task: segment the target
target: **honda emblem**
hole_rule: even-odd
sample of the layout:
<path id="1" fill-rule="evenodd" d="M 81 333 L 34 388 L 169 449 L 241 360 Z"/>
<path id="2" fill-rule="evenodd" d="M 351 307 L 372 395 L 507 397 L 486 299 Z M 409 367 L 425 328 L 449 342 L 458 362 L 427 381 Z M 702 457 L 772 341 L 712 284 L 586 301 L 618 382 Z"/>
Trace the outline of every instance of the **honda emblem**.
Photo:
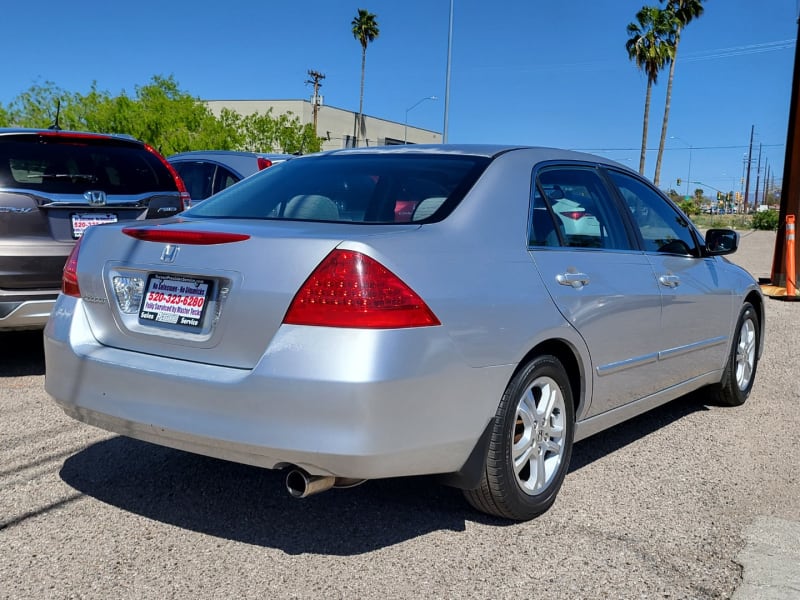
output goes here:
<path id="1" fill-rule="evenodd" d="M 104 191 L 98 190 L 91 190 L 84 193 L 84 198 L 88 201 L 89 205 L 94 206 L 105 206 L 107 201 L 106 194 Z"/>
<path id="2" fill-rule="evenodd" d="M 161 254 L 160 261 L 167 263 L 173 263 L 181 247 L 171 244 L 167 244 L 164 248 Z"/>

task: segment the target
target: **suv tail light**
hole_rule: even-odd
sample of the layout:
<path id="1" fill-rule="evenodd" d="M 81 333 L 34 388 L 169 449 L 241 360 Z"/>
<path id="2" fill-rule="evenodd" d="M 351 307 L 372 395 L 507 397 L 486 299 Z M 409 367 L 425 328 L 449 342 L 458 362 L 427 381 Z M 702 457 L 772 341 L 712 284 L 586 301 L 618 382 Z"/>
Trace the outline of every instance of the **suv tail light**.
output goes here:
<path id="1" fill-rule="evenodd" d="M 373 329 L 384 328 L 404 328 L 441 325 L 440 321 L 420 297 L 397 276 L 375 260 L 361 253 L 347 250 L 334 250 L 322 261 L 297 292 L 283 320 L 287 324 Z"/>
<path id="2" fill-rule="evenodd" d="M 148 144 L 144 144 L 146 149 L 157 157 L 168 170 L 174 179 L 180 198 L 179 212 L 183 211 L 186 208 L 191 206 L 191 197 L 182 179 L 171 163 L 168 162 L 161 154 Z"/>
<path id="3" fill-rule="evenodd" d="M 62 278 L 62 293 L 69 296 L 80 297 L 80 291 L 77 276 L 77 264 L 80 245 L 82 237 L 76 242 L 64 266 Z"/>

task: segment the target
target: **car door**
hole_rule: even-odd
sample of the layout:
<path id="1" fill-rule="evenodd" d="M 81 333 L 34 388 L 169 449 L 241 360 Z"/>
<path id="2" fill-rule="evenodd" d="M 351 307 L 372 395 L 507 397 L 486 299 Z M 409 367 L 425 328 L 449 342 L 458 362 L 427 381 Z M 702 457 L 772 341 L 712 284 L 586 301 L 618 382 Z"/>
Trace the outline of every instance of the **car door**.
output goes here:
<path id="1" fill-rule="evenodd" d="M 588 416 L 599 414 L 652 393 L 660 341 L 661 298 L 651 264 L 635 244 L 632 232 L 624 217 L 622 204 L 612 196 L 598 171 L 591 166 L 570 165 L 547 167 L 539 170 L 534 179 L 529 251 L 558 310 L 575 328 L 585 341 L 591 355 L 593 391 Z"/>
<path id="2" fill-rule="evenodd" d="M 721 287 L 720 282 L 725 278 L 719 273 L 720 259 L 705 256 L 690 222 L 676 207 L 645 181 L 620 171 L 610 170 L 608 174 L 618 189 L 628 208 L 647 258 L 652 265 L 661 291 L 662 303 L 659 357 L 659 387 L 662 389 L 707 373 L 719 367 L 727 353 L 734 299 L 729 289 Z"/>

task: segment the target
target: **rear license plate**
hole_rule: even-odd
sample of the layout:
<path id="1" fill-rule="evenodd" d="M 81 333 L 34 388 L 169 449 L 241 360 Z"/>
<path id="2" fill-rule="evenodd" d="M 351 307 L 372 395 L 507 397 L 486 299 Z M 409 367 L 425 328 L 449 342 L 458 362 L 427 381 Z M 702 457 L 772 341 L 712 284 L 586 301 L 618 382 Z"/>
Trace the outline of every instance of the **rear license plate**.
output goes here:
<path id="1" fill-rule="evenodd" d="M 140 320 L 154 322 L 166 323 L 191 328 L 197 328 L 201 327 L 212 284 L 212 280 L 183 277 L 161 274 L 153 274 L 148 277 L 146 290 L 139 315 Z"/>
<path id="2" fill-rule="evenodd" d="M 73 238 L 77 239 L 81 237 L 87 228 L 94 225 L 106 223 L 116 223 L 118 220 L 117 215 L 109 213 L 105 214 L 100 214 L 93 213 L 89 214 L 75 214 L 71 215 L 72 229 Z"/>

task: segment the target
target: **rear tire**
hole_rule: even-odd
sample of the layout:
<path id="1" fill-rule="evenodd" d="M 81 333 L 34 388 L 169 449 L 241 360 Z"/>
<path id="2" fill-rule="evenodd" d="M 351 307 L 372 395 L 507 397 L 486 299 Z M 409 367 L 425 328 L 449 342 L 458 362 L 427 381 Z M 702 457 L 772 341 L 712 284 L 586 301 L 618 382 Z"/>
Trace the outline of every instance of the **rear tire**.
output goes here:
<path id="1" fill-rule="evenodd" d="M 572 449 L 575 421 L 573 396 L 566 371 L 560 361 L 553 356 L 545 355 L 534 359 L 516 374 L 506 388 L 495 416 L 485 465 L 480 484 L 476 489 L 464 490 L 465 499 L 476 509 L 491 515 L 516 520 L 529 520 L 547 511 L 555 500 L 568 468 Z"/>
<path id="2" fill-rule="evenodd" d="M 753 385 L 756 373 L 758 358 L 758 351 L 760 335 L 759 324 L 755 308 L 747 301 L 742 307 L 735 331 L 734 341 L 720 382 L 711 386 L 715 403 L 724 406 L 740 406 L 747 400 Z"/>

